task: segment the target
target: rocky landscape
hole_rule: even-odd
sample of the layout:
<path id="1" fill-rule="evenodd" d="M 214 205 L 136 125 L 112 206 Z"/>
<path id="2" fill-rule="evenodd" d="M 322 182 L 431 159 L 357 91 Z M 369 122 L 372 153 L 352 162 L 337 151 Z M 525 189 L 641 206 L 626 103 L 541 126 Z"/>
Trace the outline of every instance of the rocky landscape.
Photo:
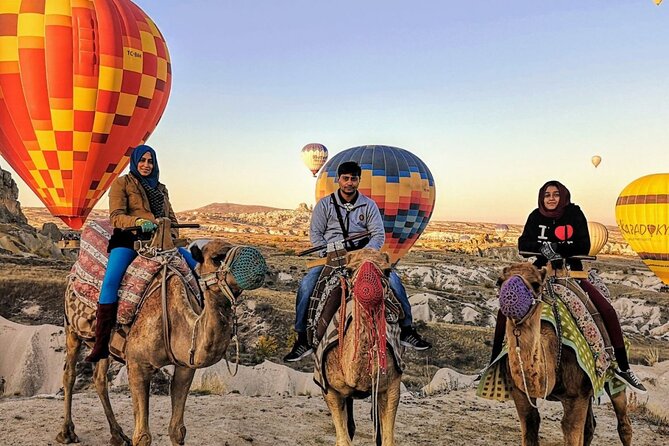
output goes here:
<path id="1" fill-rule="evenodd" d="M 327 408 L 311 379 L 311 359 L 288 367 L 280 362 L 293 340 L 292 325 L 295 288 L 306 270 L 305 259 L 295 254 L 309 247 L 306 235 L 311 210 L 305 204 L 291 210 L 214 203 L 204 208 L 178 213 L 180 221 L 201 223 L 201 229 L 182 231 L 187 238 L 222 236 L 234 242 L 258 246 L 268 260 L 272 273 L 264 288 L 244 293 L 240 309 L 240 371 L 232 378 L 223 362 L 197 373 L 187 405 L 188 444 L 267 445 L 289 443 L 303 445 L 334 444 L 334 434 Z M 486 363 L 496 308 L 496 279 L 502 267 L 519 260 L 514 244 L 522 228 L 510 224 L 507 233 L 500 237 L 492 223 L 432 222 L 410 253 L 399 263 L 398 270 L 406 286 L 421 332 L 436 345 L 426 353 L 408 352 L 396 435 L 399 445 L 448 444 L 461 441 L 470 444 L 519 444 L 518 423 L 513 405 L 475 398 L 472 377 Z M 0 389 L 0 444 L 52 445 L 62 418 L 60 389 L 64 344 L 62 325 L 62 298 L 66 279 L 76 251 L 59 249 L 58 241 L 72 234 L 43 208 L 20 208 L 17 189 L 8 174 L 0 173 L 0 375 L 5 380 Z M 630 340 L 633 366 L 650 390 L 648 395 L 631 401 L 636 445 L 666 444 L 669 440 L 669 293 L 660 292 L 662 283 L 631 252 L 616 229 L 609 227 L 610 241 L 593 264 L 614 295 L 613 303 Z M 102 409 L 90 385 L 91 366 L 83 363 L 78 370 L 74 418 L 83 445 L 106 445 L 107 430 Z M 169 420 L 169 398 L 166 394 L 171 372 L 169 367 L 159 372 L 153 385 L 152 423 L 155 445 L 170 445 L 166 425 Z M 117 364 L 112 369 L 112 402 L 127 433 L 132 427 L 132 412 L 124 368 Z M 560 404 L 541 402 L 543 444 L 561 445 Z M 594 445 L 616 444 L 615 419 L 609 405 L 604 401 L 595 409 L 598 425 Z M 368 400 L 357 403 L 358 444 L 373 444 Z M 107 212 L 95 210 L 91 218 L 104 218 Z"/>

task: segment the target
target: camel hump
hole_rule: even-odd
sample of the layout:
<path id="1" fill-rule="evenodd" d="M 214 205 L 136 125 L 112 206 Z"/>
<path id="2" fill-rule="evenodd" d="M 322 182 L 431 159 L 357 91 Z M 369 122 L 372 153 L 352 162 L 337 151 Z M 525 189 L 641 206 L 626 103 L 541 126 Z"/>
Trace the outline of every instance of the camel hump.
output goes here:
<path id="1" fill-rule="evenodd" d="M 372 261 L 377 267 L 383 271 L 389 270 L 391 266 L 388 254 L 380 251 L 369 248 L 365 248 L 347 253 L 347 267 L 351 270 L 356 270 L 366 261 Z"/>

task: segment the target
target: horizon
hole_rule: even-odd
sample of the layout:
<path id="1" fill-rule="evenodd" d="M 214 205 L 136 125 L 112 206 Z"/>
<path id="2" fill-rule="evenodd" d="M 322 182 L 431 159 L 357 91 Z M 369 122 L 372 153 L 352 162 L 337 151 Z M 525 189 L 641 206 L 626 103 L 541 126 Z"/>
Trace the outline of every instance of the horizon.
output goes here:
<path id="1" fill-rule="evenodd" d="M 570 0 L 542 5 L 528 0 L 468 2 L 430 0 L 416 4 L 379 0 L 326 4 L 297 0 L 277 4 L 268 0 L 241 3 L 213 1 L 135 0 L 161 30 L 170 51 L 173 81 L 169 102 L 160 122 L 147 143 L 156 149 L 163 183 L 167 185 L 174 209 L 195 209 L 213 202 L 249 203 L 264 202 L 267 206 L 289 209 L 292 203 L 315 204 L 315 180 L 301 161 L 300 148 L 311 142 L 323 143 L 329 150 L 329 158 L 350 147 L 373 143 L 407 149 L 426 162 L 436 182 L 436 200 L 431 220 L 523 224 L 536 205 L 537 191 L 547 180 L 558 179 L 570 189 L 573 201 L 582 208 L 588 220 L 615 226 L 615 199 L 628 183 L 644 175 L 669 171 L 666 149 L 669 145 L 667 86 L 665 79 L 669 68 L 665 45 L 669 38 L 669 9 L 652 1 L 621 0 L 595 3 Z M 0 166 L 10 172 L 18 185 L 23 207 L 44 206 L 3 159 Z M 598 168 L 590 162 L 594 154 L 603 157 Z M 106 192 L 95 208 L 108 207 Z"/>

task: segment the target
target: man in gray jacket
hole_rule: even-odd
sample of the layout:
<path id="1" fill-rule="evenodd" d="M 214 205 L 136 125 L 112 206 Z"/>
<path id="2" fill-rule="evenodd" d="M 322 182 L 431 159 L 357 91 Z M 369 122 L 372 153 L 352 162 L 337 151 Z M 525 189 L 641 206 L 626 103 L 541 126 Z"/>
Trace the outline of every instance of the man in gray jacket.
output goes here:
<path id="1" fill-rule="evenodd" d="M 380 250 L 386 240 L 382 215 L 374 201 L 358 192 L 360 182 L 361 168 L 356 162 L 349 161 L 339 165 L 337 173 L 338 177 L 339 190 L 332 195 L 321 198 L 313 209 L 310 227 L 310 241 L 313 246 L 325 246 L 330 243 L 337 242 L 345 238 L 344 231 L 349 236 L 369 231 L 371 235 L 363 240 L 351 243 L 346 249 L 350 251 L 364 247 Z M 298 336 L 292 350 L 284 357 L 284 361 L 291 362 L 299 361 L 313 352 L 307 341 L 307 314 L 309 299 L 315 288 L 323 266 L 318 266 L 310 269 L 302 280 L 298 289 L 296 300 L 296 315 L 295 330 Z M 390 274 L 389 284 L 402 306 L 405 316 L 400 322 L 401 331 L 400 340 L 401 344 L 418 350 L 425 350 L 431 347 L 430 343 L 423 339 L 416 331 L 412 324 L 411 308 L 406 291 L 394 269 Z M 337 214 L 338 207 L 341 223 Z"/>

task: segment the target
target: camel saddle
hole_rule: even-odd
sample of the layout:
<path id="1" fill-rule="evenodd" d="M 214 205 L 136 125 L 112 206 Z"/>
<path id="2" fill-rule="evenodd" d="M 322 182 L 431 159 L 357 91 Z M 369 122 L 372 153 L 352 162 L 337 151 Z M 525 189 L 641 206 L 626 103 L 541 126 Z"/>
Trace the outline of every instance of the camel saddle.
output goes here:
<path id="1" fill-rule="evenodd" d="M 118 292 L 117 326 L 110 341 L 110 353 L 124 363 L 125 339 L 135 317 L 145 299 L 156 286 L 160 287 L 160 281 L 154 281 L 154 277 L 165 275 L 169 276 L 176 275 L 185 283 L 191 302 L 195 309 L 202 308 L 201 294 L 195 276 L 176 248 L 165 251 L 140 252 L 127 269 Z M 68 277 L 68 291 L 74 296 L 67 302 L 72 308 L 72 320 L 67 321 L 88 344 L 95 338 L 95 316 L 98 299 L 108 260 L 107 248 L 113 229 L 108 220 L 97 220 L 89 223 L 82 233 L 79 255 Z M 150 288 L 151 283 L 158 284 Z"/>
<path id="2" fill-rule="evenodd" d="M 342 305 L 342 283 L 346 284 L 347 294 L 344 299 L 348 300 L 348 285 L 347 280 L 341 268 L 326 264 L 322 270 L 313 293 L 309 301 L 308 311 L 307 336 L 310 345 L 316 347 L 323 338 L 330 323 Z M 386 320 L 390 323 L 395 323 L 404 318 L 404 313 L 398 300 L 389 287 L 385 299 L 386 311 Z"/>

